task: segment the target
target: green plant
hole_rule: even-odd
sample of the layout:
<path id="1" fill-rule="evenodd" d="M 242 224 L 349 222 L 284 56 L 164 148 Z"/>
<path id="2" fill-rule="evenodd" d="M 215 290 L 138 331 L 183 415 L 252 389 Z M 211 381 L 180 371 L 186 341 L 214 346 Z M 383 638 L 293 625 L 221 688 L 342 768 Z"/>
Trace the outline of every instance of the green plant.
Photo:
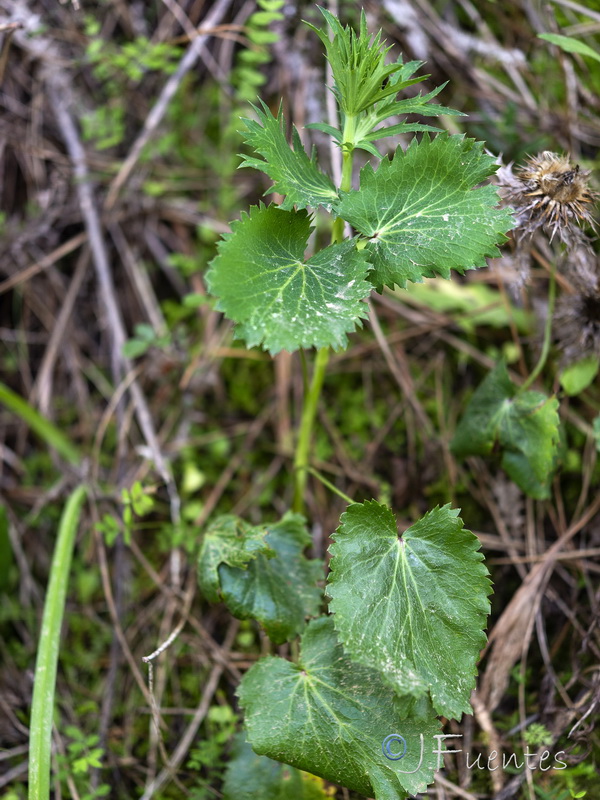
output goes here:
<path id="1" fill-rule="evenodd" d="M 121 496 L 123 506 L 122 523 L 114 516 L 110 514 L 104 514 L 102 518 L 96 525 L 97 530 L 103 535 L 107 545 L 112 546 L 120 532 L 124 533 L 123 538 L 126 544 L 130 543 L 133 529 L 134 517 L 143 517 L 149 514 L 154 508 L 154 500 L 140 482 L 136 480 L 130 490 L 122 489 Z"/>
<path id="2" fill-rule="evenodd" d="M 45 603 L 36 662 L 30 726 L 29 761 L 29 800 L 47 800 L 50 795 L 50 775 L 51 739 L 54 710 L 54 697 L 61 627 L 63 618 L 70 567 L 80 513 L 87 494 L 87 488 L 81 485 L 70 495 L 61 519 L 50 574 L 50 578 Z"/>
<path id="3" fill-rule="evenodd" d="M 217 779 L 221 778 L 225 768 L 225 750 L 235 731 L 237 720 L 236 715 L 230 705 L 213 705 L 207 714 L 206 735 L 191 751 L 186 765 L 188 769 L 205 773 L 206 777 L 198 777 L 190 795 L 195 800 L 202 800 L 215 796 L 211 788 Z"/>
<path id="4" fill-rule="evenodd" d="M 249 42 L 249 46 L 240 50 L 237 59 L 237 64 L 231 75 L 237 100 L 245 102 L 255 99 L 257 89 L 267 81 L 260 68 L 271 60 L 268 46 L 278 41 L 279 37 L 276 32 L 269 30 L 269 26 L 274 22 L 283 20 L 284 16 L 280 12 L 284 5 L 284 0 L 257 0 L 259 10 L 250 15 L 246 24 L 246 32 Z"/>
<path id="5" fill-rule="evenodd" d="M 81 458 L 77 449 L 63 432 L 38 412 L 22 398 L 5 385 L 0 382 L 0 402 L 19 417 L 48 445 L 57 451 L 59 455 L 72 464 L 77 464 Z"/>
<path id="6" fill-rule="evenodd" d="M 509 376 L 505 364 L 501 363 L 487 376 L 474 394 L 458 427 L 451 446 L 456 456 L 500 454 L 503 468 L 524 492 L 535 499 L 549 499 L 552 479 L 559 463 L 561 434 L 557 398 L 529 389 L 542 374 L 548 362 L 554 332 L 564 356 L 558 376 L 566 395 L 578 395 L 590 385 L 598 372 L 600 349 L 597 320 L 600 303 L 596 278 L 597 258 L 590 240 L 580 228 L 581 224 L 593 224 L 592 207 L 597 196 L 588 186 L 589 170 L 582 170 L 567 158 L 549 151 L 545 151 L 531 158 L 513 175 L 511 168 L 504 168 L 500 182 L 504 199 L 513 206 L 516 216 L 515 257 L 522 265 L 521 281 L 527 281 L 532 238 L 543 233 L 552 241 L 556 236 L 564 247 L 562 257 L 557 253 L 549 268 L 548 302 L 541 350 L 536 365 L 521 385 L 517 386 Z M 556 270 L 560 267 L 567 271 L 576 291 L 557 300 Z"/>
<path id="7" fill-rule="evenodd" d="M 100 25 L 95 17 L 87 17 L 85 21 L 85 32 L 89 39 L 86 51 L 85 62 L 89 64 L 94 77 L 102 86 L 106 96 L 105 103 L 81 115 L 82 132 L 85 139 L 93 141 L 96 148 L 100 150 L 120 145 L 125 136 L 128 109 L 124 94 L 130 89 L 131 84 L 140 83 L 148 73 L 159 72 L 170 75 L 177 67 L 181 54 L 178 46 L 164 42 L 152 42 L 143 36 L 139 36 L 130 41 L 118 44 L 107 41 L 100 35 Z"/>
<path id="8" fill-rule="evenodd" d="M 291 642 L 293 660 L 270 656 L 259 660 L 244 677 L 238 693 L 253 751 L 375 798 L 396 798 L 425 789 L 439 763 L 438 715 L 455 718 L 468 711 L 489 605 L 490 582 L 476 540 L 449 505 L 435 508 L 400 535 L 393 512 L 380 502 L 350 503 L 333 538 L 327 587 L 330 615 L 322 615 L 323 564 L 302 555 L 311 540 L 302 514 L 309 472 L 337 491 L 311 467 L 311 447 L 316 413 L 331 349 L 341 349 L 368 313 L 364 302 L 372 291 L 463 271 L 485 264 L 485 257 L 495 255 L 513 221 L 509 211 L 498 208 L 495 188 L 481 183 L 497 169 L 481 144 L 418 122 L 389 122 L 390 118 L 412 114 L 427 116 L 458 113 L 430 102 L 442 88 L 407 99 L 397 99 L 399 92 L 425 79 L 414 75 L 421 63 L 385 62 L 389 49 L 368 32 L 364 12 L 357 32 L 345 27 L 324 9 L 327 32 L 310 26 L 323 42 L 331 68 L 341 121 L 339 129 L 325 122 L 311 126 L 331 136 L 342 151 L 342 179 L 338 188 L 320 167 L 314 152 L 308 156 L 294 127 L 289 146 L 281 109 L 275 117 L 264 103 L 254 108 L 256 119 L 247 120 L 246 140 L 256 154 L 244 156 L 243 166 L 262 170 L 274 181 L 270 191 L 285 196 L 281 205 L 253 206 L 223 239 L 207 275 L 208 287 L 249 347 L 259 345 L 272 353 L 317 348 L 294 451 L 294 510 L 275 523 L 255 526 L 231 516 L 215 520 L 204 535 L 199 556 L 198 582 L 208 601 L 223 600 L 236 617 L 257 619 L 275 644 Z M 360 172 L 360 189 L 353 189 L 353 158 L 360 148 L 376 159 L 382 158 L 374 143 L 386 136 L 421 131 L 423 138 L 383 159 L 376 170 L 368 163 Z M 331 242 L 304 260 L 312 225 L 308 209 L 320 206 L 332 215 Z M 265 771 L 265 780 L 279 780 L 270 766 L 256 767 Z M 345 237 L 345 223 L 352 225 L 358 235 Z"/>
<path id="9" fill-rule="evenodd" d="M 102 748 L 97 747 L 99 737 L 95 734 L 85 734 L 78 727 L 71 725 L 66 727 L 64 732 L 71 740 L 67 746 L 67 753 L 63 756 L 59 756 L 58 760 L 59 766 L 59 778 L 66 780 L 70 778 L 78 788 L 81 800 L 97 800 L 97 798 L 106 797 L 110 792 L 110 785 L 102 784 L 95 789 L 90 790 L 90 769 L 99 769 L 102 765 L 101 760 L 104 754 Z"/>

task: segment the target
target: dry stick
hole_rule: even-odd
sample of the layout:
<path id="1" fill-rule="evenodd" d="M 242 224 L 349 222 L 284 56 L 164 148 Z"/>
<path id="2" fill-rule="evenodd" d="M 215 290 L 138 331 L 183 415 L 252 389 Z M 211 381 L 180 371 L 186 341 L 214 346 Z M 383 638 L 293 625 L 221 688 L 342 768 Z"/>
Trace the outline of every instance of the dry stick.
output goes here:
<path id="1" fill-rule="evenodd" d="M 469 792 L 438 774 L 435 774 L 435 782 L 446 789 L 448 789 L 452 794 L 465 800 L 478 800 L 479 795 L 475 795 Z"/>
<path id="2" fill-rule="evenodd" d="M 545 560 L 545 554 L 527 556 L 501 557 L 488 560 L 487 563 L 491 565 L 500 565 L 523 564 L 541 562 Z M 560 553 L 555 556 L 555 561 L 565 561 L 578 560 L 588 558 L 600 558 L 600 548 L 593 548 L 589 549 L 570 551 L 566 553 Z"/>
<path id="3" fill-rule="evenodd" d="M 148 690 L 142 675 L 124 634 L 116 607 L 112 590 L 105 546 L 101 535 L 95 528 L 94 536 L 98 554 L 98 560 L 103 588 L 110 617 L 113 624 L 115 633 L 119 641 L 134 678 L 149 707 L 152 707 L 152 695 Z"/>
<path id="4" fill-rule="evenodd" d="M 230 674 L 235 681 L 239 682 L 242 676 L 237 668 L 228 663 L 221 646 L 193 615 L 188 614 L 187 621 L 203 640 L 205 648 L 209 651 L 212 658 L 221 664 Z M 145 557 L 133 538 L 129 545 L 130 550 L 138 560 L 160 592 L 175 603 L 181 615 L 186 616 L 185 608 L 181 599 L 172 589 L 165 585 L 160 576 Z"/>
<path id="5" fill-rule="evenodd" d="M 161 734 L 160 725 L 161 721 L 159 707 L 159 702 L 165 687 L 166 679 L 166 674 L 163 666 L 158 676 L 158 687 L 154 692 L 154 677 L 153 660 L 160 655 L 170 647 L 186 625 L 195 593 L 196 575 L 191 571 L 188 580 L 188 586 L 185 594 L 182 614 L 182 618 L 176 627 L 163 643 L 153 652 L 149 656 L 145 656 L 141 659 L 148 665 L 148 681 L 150 695 L 152 699 L 151 708 L 150 736 L 148 760 L 149 764 L 149 773 L 146 788 L 154 782 L 157 762 L 156 753 L 157 746 L 165 763 L 169 764 L 169 760 Z M 170 597 L 166 614 L 161 623 L 164 628 L 169 629 L 172 618 L 177 608 L 177 603 Z M 177 783 L 177 778 L 174 773 L 172 777 Z"/>
<path id="6" fill-rule="evenodd" d="M 128 275 L 141 304 L 156 334 L 161 335 L 167 331 L 167 326 L 161 309 L 146 269 L 140 267 L 137 259 L 123 233 L 121 226 L 113 222 L 109 227 L 109 231 Z"/>
<path id="7" fill-rule="evenodd" d="M 186 12 L 181 7 L 176 0 L 162 0 L 163 3 L 171 13 L 175 19 L 180 25 L 190 39 L 194 38 L 196 35 L 196 28 L 191 21 Z"/>
<path id="8" fill-rule="evenodd" d="M 211 35 L 208 31 L 194 39 L 180 62 L 176 72 L 169 78 L 144 123 L 143 128 L 130 150 L 118 173 L 110 185 L 105 204 L 105 209 L 111 209 L 114 205 L 120 191 L 130 176 L 139 159 L 143 149 L 150 140 L 163 118 L 184 77 L 194 66 Z M 203 22 L 203 29 L 211 29 L 220 23 L 232 0 L 218 0 Z"/>
<path id="9" fill-rule="evenodd" d="M 564 547 L 600 510 L 600 494 L 586 511 L 558 540 L 553 543 L 544 555 L 544 560 L 532 569 L 500 616 L 489 637 L 487 648 L 491 651 L 480 688 L 480 696 L 490 711 L 497 706 L 508 683 L 509 672 L 521 654 L 526 632 L 538 608 L 556 563 L 556 556 Z"/>
<path id="10" fill-rule="evenodd" d="M 412 378 L 405 365 L 400 362 L 394 356 L 387 340 L 382 331 L 374 306 L 369 303 L 369 317 L 374 334 L 383 354 L 389 369 L 403 393 L 413 408 L 424 430 L 431 431 L 431 423 L 424 411 L 421 405 L 416 399 Z"/>
<path id="11" fill-rule="evenodd" d="M 63 303 L 44 354 L 41 366 L 34 385 L 32 401 L 37 397 L 39 412 L 47 416 L 50 408 L 52 391 L 51 378 L 55 362 L 68 326 L 76 299 L 83 282 L 89 261 L 89 251 L 84 247 L 77 263 L 74 274 Z"/>
<path id="12" fill-rule="evenodd" d="M 167 783 L 183 760 L 195 738 L 199 727 L 209 709 L 213 697 L 224 669 L 222 665 L 214 665 L 203 691 L 202 699 L 187 729 L 176 748 L 168 765 L 145 791 L 141 800 L 148 800 Z M 233 643 L 239 626 L 238 620 L 232 620 L 223 643 L 223 650 L 229 650 Z"/>
<path id="13" fill-rule="evenodd" d="M 90 248 L 112 335 L 112 348 L 111 359 L 115 379 L 124 371 L 132 370 L 130 362 L 122 354 L 122 348 L 126 340 L 125 328 L 117 301 L 99 216 L 94 200 L 91 183 L 88 172 L 85 152 L 69 110 L 70 99 L 70 87 L 65 83 L 59 84 L 59 78 L 48 75 L 48 91 L 53 110 L 73 166 L 79 200 L 88 236 Z M 171 503 L 171 517 L 175 523 L 180 519 L 180 500 L 168 465 L 163 457 L 146 400 L 138 383 L 133 381 L 130 389 L 140 427 L 149 446 L 157 468 L 166 485 Z"/>
<path id="14" fill-rule="evenodd" d="M 1 283 L 0 284 L 0 295 L 23 282 L 28 280 L 40 272 L 51 266 L 65 256 L 82 245 L 87 240 L 87 233 L 83 232 L 73 237 L 45 256 L 39 261 L 27 268 L 16 273 Z"/>
<path id="15" fill-rule="evenodd" d="M 535 610 L 531 615 L 525 632 L 523 638 L 520 666 L 520 677 L 518 689 L 518 708 L 522 730 L 526 725 L 526 700 L 525 695 L 526 677 L 527 659 L 536 617 L 539 612 L 539 607 L 544 590 L 542 587 L 535 601 Z M 528 768 L 524 770 L 527 784 L 527 789 L 530 800 L 535 800 L 532 775 L 531 770 Z M 523 736 L 521 736 L 521 741 L 524 752 L 526 749 L 526 743 Z M 548 571 L 546 583 L 550 578 L 550 571 Z"/>

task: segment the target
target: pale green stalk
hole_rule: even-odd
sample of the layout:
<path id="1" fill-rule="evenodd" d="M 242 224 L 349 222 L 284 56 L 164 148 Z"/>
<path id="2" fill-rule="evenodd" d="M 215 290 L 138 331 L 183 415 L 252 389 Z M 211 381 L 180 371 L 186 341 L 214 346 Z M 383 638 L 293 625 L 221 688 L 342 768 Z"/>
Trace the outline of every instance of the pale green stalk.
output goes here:
<path id="1" fill-rule="evenodd" d="M 294 461 L 295 479 L 295 490 L 293 507 L 296 512 L 303 513 L 304 507 L 304 499 L 309 463 L 309 456 L 313 430 L 319 399 L 324 380 L 330 353 L 329 347 L 318 350 L 315 360 L 311 382 L 307 393 L 304 402 Z M 353 145 L 356 121 L 354 117 L 347 117 L 344 125 L 343 138 L 343 143 L 349 143 L 349 147 L 343 149 L 342 175 L 340 186 L 340 191 L 349 191 L 352 187 L 352 174 L 354 150 Z M 339 217 L 334 222 L 332 228 L 331 243 L 338 243 L 343 240 L 345 221 Z"/>
<path id="2" fill-rule="evenodd" d="M 70 495 L 60 520 L 45 602 L 36 662 L 30 723 L 28 800 L 48 800 L 50 793 L 51 747 L 55 688 L 61 628 L 63 619 L 70 568 L 81 509 L 88 491 L 86 486 L 81 485 Z"/>

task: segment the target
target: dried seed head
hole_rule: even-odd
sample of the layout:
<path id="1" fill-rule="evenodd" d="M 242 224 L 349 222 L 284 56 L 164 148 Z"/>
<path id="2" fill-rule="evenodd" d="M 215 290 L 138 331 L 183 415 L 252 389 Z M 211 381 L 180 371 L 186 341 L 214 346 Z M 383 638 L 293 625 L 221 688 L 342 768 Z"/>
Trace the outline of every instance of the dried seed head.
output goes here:
<path id="1" fill-rule="evenodd" d="M 558 302 L 554 316 L 553 327 L 558 344 L 564 355 L 564 361 L 568 363 L 579 360 L 589 355 L 600 357 L 600 295 L 596 292 L 583 292 L 563 297 Z"/>
<path id="2" fill-rule="evenodd" d="M 523 235 L 531 235 L 540 228 L 549 233 L 551 240 L 558 233 L 561 239 L 571 245 L 582 236 L 575 224 L 587 223 L 593 226 L 592 207 L 598 195 L 588 187 L 589 170 L 583 170 L 577 165 L 573 165 L 569 159 L 549 151 L 545 151 L 528 160 L 525 166 L 513 174 L 510 167 L 499 170 L 498 177 L 503 198 L 514 207 L 517 215 L 517 224 Z"/>

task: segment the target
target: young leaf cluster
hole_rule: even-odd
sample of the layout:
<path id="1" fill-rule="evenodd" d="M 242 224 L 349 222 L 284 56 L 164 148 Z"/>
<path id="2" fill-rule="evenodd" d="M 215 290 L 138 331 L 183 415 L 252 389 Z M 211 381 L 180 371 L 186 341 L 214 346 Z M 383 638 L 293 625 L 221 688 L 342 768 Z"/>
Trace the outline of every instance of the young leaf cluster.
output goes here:
<path id="1" fill-rule="evenodd" d="M 433 115 L 452 112 L 448 109 L 428 103 L 443 86 L 421 97 L 397 100 L 398 92 L 424 78 L 412 78 L 419 62 L 384 64 L 388 49 L 382 46 L 380 35 L 369 37 L 363 13 L 358 34 L 344 27 L 327 10 L 322 12 L 334 36 L 318 30 L 332 67 L 342 122 L 341 131 L 320 123 L 313 125 L 327 132 L 343 148 L 343 180 L 339 188 L 318 165 L 315 152 L 308 156 L 294 127 L 291 146 L 287 140 L 282 109 L 274 116 L 264 102 L 254 108 L 256 119 L 246 120 L 246 141 L 255 155 L 244 155 L 241 166 L 263 170 L 273 182 L 267 193 L 277 192 L 285 197 L 280 206 L 254 207 L 223 238 L 207 275 L 209 291 L 218 298 L 217 307 L 236 324 L 236 335 L 250 346 L 261 346 L 272 353 L 314 347 L 345 348 L 347 334 L 360 325 L 365 313 L 364 303 L 371 291 L 439 275 L 448 278 L 452 269 L 460 272 L 484 265 L 486 256 L 494 256 L 513 220 L 508 210 L 496 208 L 497 196 L 493 187 L 479 185 L 497 169 L 492 157 L 483 152 L 483 144 L 457 135 L 440 134 L 432 140 L 426 131 L 420 143 L 414 140 L 405 153 L 399 146 L 391 158 L 384 158 L 376 170 L 368 163 L 361 172 L 359 189 L 352 190 L 351 171 L 353 151 L 360 146 L 379 158 L 373 140 L 409 130 L 436 130 L 418 123 L 380 127 L 388 118 L 414 113 Z M 305 260 L 310 224 L 307 210 L 320 206 L 331 212 L 335 219 L 351 223 L 357 235 L 335 243 Z"/>

